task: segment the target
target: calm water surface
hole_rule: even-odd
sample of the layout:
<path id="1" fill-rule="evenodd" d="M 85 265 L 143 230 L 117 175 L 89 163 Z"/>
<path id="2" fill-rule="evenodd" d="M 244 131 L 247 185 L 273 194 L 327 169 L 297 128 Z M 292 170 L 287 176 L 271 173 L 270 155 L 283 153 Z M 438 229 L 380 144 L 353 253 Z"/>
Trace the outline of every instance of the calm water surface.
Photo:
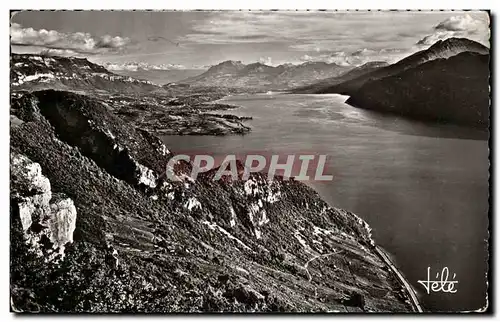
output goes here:
<path id="1" fill-rule="evenodd" d="M 226 153 L 233 154 L 260 151 L 285 154 L 308 152 L 328 155 L 327 170 L 335 176 L 332 182 L 309 182 L 332 206 L 343 208 L 356 213 L 371 225 L 376 242 L 387 250 L 418 293 L 425 307 L 432 310 L 475 310 L 485 305 L 487 260 L 488 216 L 488 141 L 470 138 L 482 137 L 481 133 L 456 127 L 427 125 L 352 107 L 344 103 L 347 97 L 338 95 L 259 95 L 228 96 L 223 102 L 242 106 L 228 113 L 254 117 L 249 123 L 253 131 L 245 136 L 214 137 L 210 136 L 169 136 L 162 138 L 175 153 L 190 152 Z M 455 294 L 432 293 L 428 295 L 417 281 L 427 278 L 427 266 L 439 271 L 446 266 L 455 274 L 459 283 Z"/>

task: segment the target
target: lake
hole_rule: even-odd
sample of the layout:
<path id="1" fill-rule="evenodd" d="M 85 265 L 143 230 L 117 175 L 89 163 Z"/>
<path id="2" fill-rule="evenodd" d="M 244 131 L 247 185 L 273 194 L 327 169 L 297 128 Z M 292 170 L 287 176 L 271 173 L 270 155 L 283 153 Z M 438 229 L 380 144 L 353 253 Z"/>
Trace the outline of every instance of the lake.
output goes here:
<path id="1" fill-rule="evenodd" d="M 261 151 L 266 153 L 289 154 L 309 152 L 328 155 L 327 168 L 334 177 L 332 181 L 308 182 L 332 206 L 352 211 L 367 221 L 372 228 L 375 241 L 389 252 L 400 269 L 417 291 L 423 304 L 427 309 L 439 311 L 479 309 L 485 305 L 487 261 L 489 149 L 484 133 L 453 126 L 423 124 L 352 107 L 344 103 L 347 97 L 339 95 L 311 95 L 260 94 L 225 97 L 222 102 L 242 106 L 227 113 L 254 117 L 247 124 L 252 127 L 252 132 L 244 136 L 163 136 L 164 143 L 176 153 L 189 152 L 225 154 L 241 154 Z M 434 274 L 447 266 L 452 274 L 456 272 L 457 293 L 428 293 L 417 281 L 427 279 L 427 267 L 431 267 Z"/>

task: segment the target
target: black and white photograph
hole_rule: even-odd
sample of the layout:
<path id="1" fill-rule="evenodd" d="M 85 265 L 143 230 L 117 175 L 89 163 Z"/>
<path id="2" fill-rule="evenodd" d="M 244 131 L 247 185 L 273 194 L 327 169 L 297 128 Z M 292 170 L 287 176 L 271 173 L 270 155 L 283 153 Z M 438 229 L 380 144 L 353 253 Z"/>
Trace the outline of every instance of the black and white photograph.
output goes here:
<path id="1" fill-rule="evenodd" d="M 31 313 L 91 313 L 162 314 L 185 313 L 312 313 L 345 314 L 386 313 L 490 313 L 492 308 L 491 226 L 492 46 L 494 12 L 482 10 L 242 10 L 9 10 L 10 45 L 9 80 L 9 308 L 12 315 Z"/>

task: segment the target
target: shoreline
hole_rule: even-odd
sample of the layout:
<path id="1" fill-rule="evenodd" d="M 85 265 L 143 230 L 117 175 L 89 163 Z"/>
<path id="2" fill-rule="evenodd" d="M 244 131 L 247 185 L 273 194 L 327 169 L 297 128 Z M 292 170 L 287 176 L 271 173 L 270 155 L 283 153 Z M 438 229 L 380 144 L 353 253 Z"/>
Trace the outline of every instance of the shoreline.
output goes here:
<path id="1" fill-rule="evenodd" d="M 400 281 L 400 282 L 406 291 L 414 307 L 419 314 L 425 312 L 420 303 L 417 295 L 415 291 L 402 272 L 395 266 L 393 261 L 387 253 L 387 251 L 380 246 L 376 245 L 374 248 L 379 255 L 382 260 L 387 264 L 396 275 Z"/>

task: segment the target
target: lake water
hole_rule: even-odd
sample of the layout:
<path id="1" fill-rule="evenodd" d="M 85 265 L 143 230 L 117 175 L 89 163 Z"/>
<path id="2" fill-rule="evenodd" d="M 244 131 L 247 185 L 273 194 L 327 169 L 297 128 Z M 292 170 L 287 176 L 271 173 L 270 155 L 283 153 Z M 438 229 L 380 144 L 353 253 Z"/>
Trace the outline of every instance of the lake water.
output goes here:
<path id="1" fill-rule="evenodd" d="M 478 139 L 485 134 L 453 126 L 433 126 L 355 108 L 344 103 L 347 97 L 338 95 L 270 95 L 261 94 L 226 97 L 224 102 L 242 107 L 228 113 L 254 117 L 247 124 L 253 128 L 249 135 L 220 137 L 206 136 L 166 136 L 163 141 L 176 153 L 195 151 L 222 154 L 236 154 L 259 151 L 282 154 L 310 152 L 328 155 L 327 170 L 334 175 L 333 181 L 309 183 L 333 206 L 352 211 L 367 221 L 372 228 L 375 241 L 390 253 L 401 270 L 417 291 L 422 302 L 427 309 L 440 311 L 455 310 L 474 310 L 485 306 L 486 287 L 488 222 L 488 141 Z M 433 274 L 447 266 L 451 273 L 456 273 L 457 293 L 427 293 L 417 280 L 427 280 L 427 267 L 431 267 Z"/>

